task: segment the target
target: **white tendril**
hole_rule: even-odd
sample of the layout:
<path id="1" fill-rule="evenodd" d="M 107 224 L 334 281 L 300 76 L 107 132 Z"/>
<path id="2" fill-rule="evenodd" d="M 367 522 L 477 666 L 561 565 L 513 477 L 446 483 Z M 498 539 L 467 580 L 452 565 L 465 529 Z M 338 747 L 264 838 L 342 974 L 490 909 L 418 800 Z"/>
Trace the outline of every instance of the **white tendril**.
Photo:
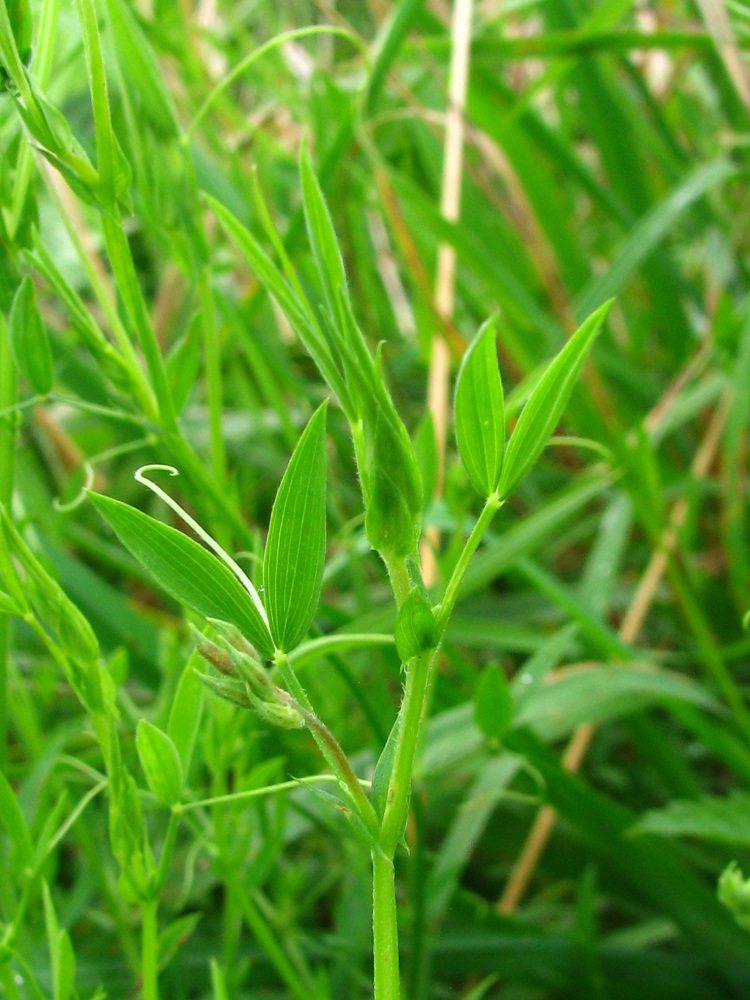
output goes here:
<path id="1" fill-rule="evenodd" d="M 161 464 L 150 464 L 140 467 L 134 474 L 135 480 L 145 486 L 161 499 L 188 524 L 201 539 L 230 569 L 247 591 L 263 622 L 268 629 L 268 620 L 266 612 L 258 593 L 253 584 L 238 564 L 177 502 L 157 485 L 145 476 L 145 472 L 160 471 L 166 472 L 171 476 L 179 475 L 178 470 L 172 466 Z"/>

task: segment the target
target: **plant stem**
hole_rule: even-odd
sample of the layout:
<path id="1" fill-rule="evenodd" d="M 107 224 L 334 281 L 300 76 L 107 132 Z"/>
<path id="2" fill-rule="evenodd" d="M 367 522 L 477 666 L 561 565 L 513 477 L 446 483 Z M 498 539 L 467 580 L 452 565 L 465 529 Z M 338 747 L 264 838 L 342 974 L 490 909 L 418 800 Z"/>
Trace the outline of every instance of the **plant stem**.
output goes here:
<path id="1" fill-rule="evenodd" d="M 221 353 L 218 335 L 214 300 L 209 271 L 205 266 L 199 275 L 199 292 L 203 325 L 207 399 L 209 419 L 209 430 L 212 473 L 217 484 L 221 486 L 226 481 L 226 458 L 224 440 L 222 429 L 222 402 L 223 394 L 221 364 Z"/>
<path id="2" fill-rule="evenodd" d="M 157 884 L 159 888 L 163 885 L 166 876 L 166 872 L 174 849 L 180 820 L 180 813 L 175 806 L 170 814 L 170 817 L 160 858 L 157 877 Z"/>
<path id="3" fill-rule="evenodd" d="M 365 793 L 359 780 L 356 776 L 343 749 L 325 724 L 313 713 L 297 703 L 293 706 L 299 711 L 323 755 L 336 774 L 340 781 L 346 788 L 359 816 L 373 837 L 378 837 L 378 821 L 373 805 Z"/>
<path id="4" fill-rule="evenodd" d="M 142 979 L 142 1000 L 158 1000 L 158 918 L 157 913 L 158 903 L 157 899 L 152 899 L 143 903 L 141 909 L 142 931 L 142 963 L 141 967 Z"/>
<path id="5" fill-rule="evenodd" d="M 397 723 L 398 730 L 385 810 L 379 836 L 380 853 L 373 851 L 373 903 L 375 1000 L 399 1000 L 399 982 L 395 888 L 393 859 L 406 822 L 410 798 L 413 770 L 430 676 L 468 565 L 494 515 L 502 503 L 495 494 L 488 498 L 459 558 L 446 588 L 437 618 L 439 638 L 436 647 L 414 657 L 406 664 L 406 685 Z"/>
<path id="6" fill-rule="evenodd" d="M 492 519 L 503 502 L 494 494 L 487 499 L 484 507 L 475 525 L 457 562 L 446 589 L 438 611 L 437 622 L 440 635 L 442 639 L 468 565 Z"/>
<path id="7" fill-rule="evenodd" d="M 378 851 L 372 852 L 373 877 L 373 931 L 374 953 L 374 1000 L 398 1000 L 400 993 L 396 898 L 395 893 L 395 877 L 393 861 Z"/>
<path id="8" fill-rule="evenodd" d="M 421 725 L 421 719 L 431 670 L 441 643 L 467 567 L 495 513 L 502 503 L 494 494 L 487 501 L 469 537 L 448 583 L 437 617 L 439 639 L 436 648 L 412 658 L 406 666 L 406 686 L 397 724 L 399 729 L 385 812 L 383 819 L 379 843 L 386 855 L 392 858 L 401 835 L 406 818 L 411 787 L 412 773 Z"/>
<path id="9" fill-rule="evenodd" d="M 9 509 L 12 497 L 16 440 L 17 414 L 12 412 L 0 418 L 0 503 Z M 11 355 L 7 327 L 4 319 L 0 314 L 0 411 L 13 407 L 17 396 L 17 378 L 15 366 Z M 0 614 L 0 766 L 5 763 L 7 715 L 7 661 L 9 649 L 9 616 Z"/>

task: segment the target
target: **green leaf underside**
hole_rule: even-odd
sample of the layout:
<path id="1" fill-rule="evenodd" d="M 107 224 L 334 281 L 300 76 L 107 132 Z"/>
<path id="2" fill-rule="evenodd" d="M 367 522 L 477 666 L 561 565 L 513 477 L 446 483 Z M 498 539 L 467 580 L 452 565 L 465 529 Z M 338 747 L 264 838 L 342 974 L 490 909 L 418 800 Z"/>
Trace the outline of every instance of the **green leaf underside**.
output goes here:
<path id="1" fill-rule="evenodd" d="M 129 505 L 96 493 L 88 494 L 101 515 L 111 526 L 122 543 L 151 574 L 159 585 L 173 597 L 201 615 L 229 621 L 237 627 L 260 652 L 271 654 L 271 641 L 267 628 L 246 590 L 228 568 L 199 544 L 177 530 L 165 525 Z"/>
<path id="2" fill-rule="evenodd" d="M 633 829 L 634 833 L 647 833 L 670 837 L 685 836 L 750 847 L 750 794 L 736 791 L 724 798 L 706 797 L 697 801 L 672 801 L 663 809 L 650 811 L 644 814 Z"/>
<path id="3" fill-rule="evenodd" d="M 505 499 L 531 468 L 546 445 L 560 418 L 589 351 L 611 306 L 611 302 L 607 302 L 592 314 L 571 337 L 565 346 L 549 365 L 532 392 L 519 418 L 506 450 L 499 488 L 500 499 Z"/>
<path id="4" fill-rule="evenodd" d="M 323 403 L 314 414 L 295 449 L 277 493 L 271 516 L 263 564 L 264 594 L 272 637 L 278 649 L 289 652 L 305 637 L 316 612 L 322 584 L 326 535 L 326 464 L 325 441 L 327 403 Z"/>
<path id="5" fill-rule="evenodd" d="M 456 436 L 459 453 L 470 481 L 482 496 L 487 497 L 496 491 L 502 469 L 505 439 L 503 392 L 497 359 L 494 320 L 489 320 L 481 328 L 465 354 L 457 379 L 454 406 Z"/>

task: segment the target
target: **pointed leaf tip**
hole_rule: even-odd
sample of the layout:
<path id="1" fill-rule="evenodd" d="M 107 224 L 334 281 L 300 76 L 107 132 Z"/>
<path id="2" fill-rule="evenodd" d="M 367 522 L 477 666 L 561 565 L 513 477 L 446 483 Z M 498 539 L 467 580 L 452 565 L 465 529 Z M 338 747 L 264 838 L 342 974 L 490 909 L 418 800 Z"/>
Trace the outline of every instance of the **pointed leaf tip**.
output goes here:
<path id="1" fill-rule="evenodd" d="M 549 364 L 531 393 L 522 411 L 507 447 L 498 491 L 501 500 L 505 499 L 525 476 L 537 460 L 553 432 L 569 399 L 579 374 L 594 341 L 614 300 L 610 299 L 585 320 L 554 359 Z"/>

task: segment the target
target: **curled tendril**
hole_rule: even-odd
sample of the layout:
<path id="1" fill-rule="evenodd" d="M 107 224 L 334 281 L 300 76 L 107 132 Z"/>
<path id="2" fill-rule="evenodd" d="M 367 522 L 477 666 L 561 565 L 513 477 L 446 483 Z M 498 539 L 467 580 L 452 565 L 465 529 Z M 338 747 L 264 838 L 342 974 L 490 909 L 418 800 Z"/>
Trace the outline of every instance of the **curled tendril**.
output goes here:
<path id="1" fill-rule="evenodd" d="M 200 524 L 185 511 L 173 498 L 147 477 L 144 473 L 162 471 L 174 477 L 180 474 L 174 466 L 162 464 L 150 464 L 140 467 L 134 474 L 134 479 L 143 485 L 160 498 L 191 527 L 198 537 L 227 565 L 247 591 L 263 621 L 268 628 L 268 621 L 265 609 L 254 585 L 234 559 L 202 528 Z"/>
<path id="2" fill-rule="evenodd" d="M 84 472 L 84 481 L 77 493 L 70 501 L 62 502 L 59 497 L 55 497 L 52 502 L 53 508 L 59 512 L 68 512 L 74 510 L 85 501 L 87 492 L 93 488 L 95 475 L 93 464 L 89 461 L 82 463 L 82 468 Z"/>
<path id="3" fill-rule="evenodd" d="M 157 440 L 156 434 L 148 434 L 144 437 L 107 449 L 88 459 L 81 466 L 85 475 L 84 482 L 77 494 L 72 500 L 64 502 L 58 497 L 53 500 L 53 508 L 61 512 L 68 512 L 78 507 L 86 498 L 86 494 L 95 486 L 95 476 L 94 467 L 99 464 L 118 456 L 142 447 L 155 444 Z"/>

